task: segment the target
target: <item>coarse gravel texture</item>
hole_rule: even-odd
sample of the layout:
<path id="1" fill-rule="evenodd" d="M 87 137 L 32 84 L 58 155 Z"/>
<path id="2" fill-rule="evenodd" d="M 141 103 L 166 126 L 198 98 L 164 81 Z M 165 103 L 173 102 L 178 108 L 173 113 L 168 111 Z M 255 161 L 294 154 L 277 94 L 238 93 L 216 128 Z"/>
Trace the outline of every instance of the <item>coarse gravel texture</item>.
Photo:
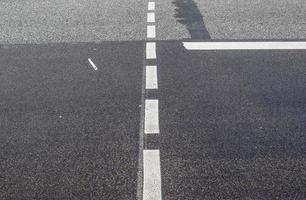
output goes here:
<path id="1" fill-rule="evenodd" d="M 212 39 L 293 39 L 306 39 L 306 2 L 302 0 L 231 0 L 223 1 L 219 0 L 213 1 L 203 0 L 193 0 L 196 2 L 204 17 L 204 20 L 211 35 Z"/>
<path id="2" fill-rule="evenodd" d="M 108 40 L 115 40 L 119 41 L 126 40 L 140 40 L 145 39 L 146 11 L 146 1 L 136 0 L 125 1 L 117 0 L 29 0 L 25 1 L 21 0 L 2 0 L 0 3 L 0 43 L 5 44 L 51 43 L 70 42 L 98 42 Z"/>
<path id="3" fill-rule="evenodd" d="M 146 23 L 147 1 L 135 0 L 128 1 L 112 0 L 93 0 L 89 1 L 81 0 L 41 0 L 43 1 L 33 0 L 26 1 L 16 0 L 11 1 L 5 0 L 0 2 L 0 43 L 5 44 L 49 43 L 62 42 L 83 42 L 120 41 L 126 40 L 130 41 L 146 39 Z M 305 12 L 306 4 L 303 0 L 270 0 L 266 1 L 260 0 L 228 0 L 224 1 L 218 0 L 214 1 L 204 0 L 156 0 L 156 16 L 157 40 L 200 39 L 231 39 L 235 40 L 262 39 L 306 39 Z"/>
<path id="4" fill-rule="evenodd" d="M 209 0 L 157 0 L 157 5 L 158 39 L 163 40 L 187 39 L 194 38 L 188 30 L 191 26 L 195 29 L 203 29 L 203 23 L 210 36 L 199 39 L 227 40 L 225 39 L 238 40 L 261 39 L 306 39 L 306 2 L 302 0 L 224 0 L 217 0 L 213 1 Z M 203 22 L 199 22 L 200 17 Z M 186 26 L 186 20 L 188 23 Z"/>

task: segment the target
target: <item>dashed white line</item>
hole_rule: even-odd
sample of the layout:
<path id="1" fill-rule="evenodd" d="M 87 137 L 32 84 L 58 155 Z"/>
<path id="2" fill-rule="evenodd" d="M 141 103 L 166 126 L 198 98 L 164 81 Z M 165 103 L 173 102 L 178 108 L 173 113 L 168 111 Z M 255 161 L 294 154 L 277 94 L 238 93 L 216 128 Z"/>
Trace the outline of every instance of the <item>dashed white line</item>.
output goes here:
<path id="1" fill-rule="evenodd" d="M 143 153 L 142 156 L 143 161 L 141 166 L 143 170 L 142 188 L 138 185 L 137 194 L 138 199 L 147 200 L 162 200 L 161 179 L 160 154 L 160 150 L 155 149 L 153 150 L 146 150 L 140 151 Z M 144 121 L 142 125 L 142 130 L 144 134 L 160 134 L 159 125 L 159 99 L 144 99 Z M 145 89 L 158 89 L 157 70 L 157 65 L 146 65 L 144 71 L 145 69 Z M 156 42 L 146 42 L 146 59 L 156 59 Z M 156 26 L 152 24 L 147 26 L 147 38 L 151 39 L 156 37 Z M 147 23 L 155 23 L 155 12 L 147 12 Z M 148 2 L 148 11 L 155 11 L 155 2 Z M 139 196 L 141 189 L 142 189 L 142 198 Z M 145 98 L 145 93 L 144 92 L 142 98 Z M 140 179 L 138 179 L 138 183 L 140 183 Z M 140 176 L 137 178 L 141 178 Z M 141 157 L 138 158 L 141 159 Z"/>
<path id="2" fill-rule="evenodd" d="M 156 99 L 149 99 L 145 100 L 145 125 L 144 130 L 145 134 L 159 134 L 159 101 Z"/>
<path id="3" fill-rule="evenodd" d="M 147 37 L 150 38 L 155 38 L 156 36 L 156 32 L 155 25 L 148 25 L 147 28 Z"/>
<path id="4" fill-rule="evenodd" d="M 253 42 L 183 42 L 184 47 L 189 50 L 293 50 L 306 49 L 306 42 L 292 42 L 286 41 L 282 42 L 272 41 L 258 42 L 260 41 L 255 41 Z"/>
<path id="5" fill-rule="evenodd" d="M 151 12 L 150 12 L 148 13 L 147 14 L 147 22 L 150 23 L 155 23 L 155 13 Z"/>
<path id="6" fill-rule="evenodd" d="M 158 89 L 157 72 L 157 66 L 146 66 L 146 89 Z"/>
<path id="7" fill-rule="evenodd" d="M 156 43 L 154 42 L 147 42 L 146 45 L 146 59 L 156 59 Z"/>
<path id="8" fill-rule="evenodd" d="M 92 62 L 91 58 L 88 58 L 88 60 L 91 65 L 94 69 L 94 70 L 98 70 L 98 69 L 94 63 Z"/>
<path id="9" fill-rule="evenodd" d="M 143 196 L 143 200 L 160 200 L 162 199 L 161 188 L 161 179 L 160 158 L 160 151 L 158 150 L 144 150 L 143 153 L 144 179 Z"/>
<path id="10" fill-rule="evenodd" d="M 155 2 L 148 2 L 148 10 L 150 11 L 154 11 L 155 9 Z"/>

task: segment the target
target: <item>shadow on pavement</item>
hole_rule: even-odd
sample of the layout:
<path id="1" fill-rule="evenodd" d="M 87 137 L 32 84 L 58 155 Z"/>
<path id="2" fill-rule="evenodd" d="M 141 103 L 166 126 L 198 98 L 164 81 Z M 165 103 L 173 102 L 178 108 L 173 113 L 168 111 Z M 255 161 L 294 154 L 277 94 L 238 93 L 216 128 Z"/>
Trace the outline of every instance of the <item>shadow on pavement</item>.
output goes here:
<path id="1" fill-rule="evenodd" d="M 174 10 L 176 11 L 175 18 L 182 24 L 186 25 L 192 39 L 211 39 L 210 35 L 206 28 L 203 18 L 203 17 L 196 4 L 193 0 L 175 0 L 172 2 L 177 8 Z"/>

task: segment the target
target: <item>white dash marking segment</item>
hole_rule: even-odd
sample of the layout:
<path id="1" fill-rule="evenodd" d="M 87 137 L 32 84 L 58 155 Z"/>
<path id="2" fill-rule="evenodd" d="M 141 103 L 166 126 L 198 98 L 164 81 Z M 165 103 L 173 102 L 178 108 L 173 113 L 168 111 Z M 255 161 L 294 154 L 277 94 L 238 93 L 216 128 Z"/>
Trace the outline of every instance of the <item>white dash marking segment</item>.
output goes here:
<path id="1" fill-rule="evenodd" d="M 150 11 L 154 11 L 155 9 L 155 2 L 148 2 L 148 10 Z"/>
<path id="2" fill-rule="evenodd" d="M 147 28 L 147 37 L 150 38 L 155 38 L 156 36 L 156 30 L 155 25 L 148 25 Z"/>
<path id="3" fill-rule="evenodd" d="M 143 193 L 143 200 L 160 200 L 162 199 L 161 188 L 161 177 L 160 156 L 160 151 L 158 150 L 144 150 L 143 153 L 143 160 L 144 172 Z"/>
<path id="4" fill-rule="evenodd" d="M 157 72 L 157 66 L 146 66 L 146 89 L 158 89 Z"/>
<path id="5" fill-rule="evenodd" d="M 184 47 L 189 50 L 297 50 L 306 49 L 306 42 L 295 42 L 285 41 L 281 42 L 273 41 L 266 41 L 262 42 L 258 41 L 255 41 L 251 42 L 183 42 Z"/>
<path id="6" fill-rule="evenodd" d="M 98 69 L 94 63 L 92 62 L 91 58 L 88 58 L 88 60 L 91 65 L 94 69 L 94 70 L 98 70 Z"/>
<path id="7" fill-rule="evenodd" d="M 159 103 L 157 99 L 149 99 L 145 100 L 145 131 L 144 129 L 145 134 L 159 134 Z"/>
<path id="8" fill-rule="evenodd" d="M 156 59 L 156 43 L 154 42 L 147 42 L 146 45 L 146 59 Z"/>
<path id="9" fill-rule="evenodd" d="M 148 13 L 147 14 L 147 22 L 150 23 L 155 23 L 155 13 L 151 12 L 150 12 Z"/>

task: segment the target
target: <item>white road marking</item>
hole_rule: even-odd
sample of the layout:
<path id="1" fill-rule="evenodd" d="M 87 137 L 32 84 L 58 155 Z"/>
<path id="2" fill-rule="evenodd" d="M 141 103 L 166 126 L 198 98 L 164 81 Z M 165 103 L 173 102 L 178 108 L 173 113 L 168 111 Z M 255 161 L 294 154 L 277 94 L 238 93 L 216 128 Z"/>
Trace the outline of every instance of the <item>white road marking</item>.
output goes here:
<path id="1" fill-rule="evenodd" d="M 91 58 L 88 58 L 88 60 L 91 65 L 94 69 L 94 70 L 98 70 L 98 69 L 94 63 L 92 62 Z"/>
<path id="2" fill-rule="evenodd" d="M 143 187 L 143 200 L 160 200 L 162 199 L 161 188 L 161 177 L 160 156 L 160 151 L 158 150 L 144 150 L 143 153 L 144 178 Z"/>
<path id="3" fill-rule="evenodd" d="M 146 89 L 158 89 L 157 72 L 157 66 L 146 66 Z"/>
<path id="4" fill-rule="evenodd" d="M 151 12 L 149 13 L 147 13 L 147 22 L 150 23 L 155 23 L 155 13 Z"/>
<path id="5" fill-rule="evenodd" d="M 159 103 L 157 99 L 149 99 L 145 100 L 145 125 L 144 129 L 145 134 L 159 134 Z"/>
<path id="6" fill-rule="evenodd" d="M 156 43 L 154 42 L 147 42 L 146 45 L 146 59 L 156 59 Z"/>
<path id="7" fill-rule="evenodd" d="M 147 37 L 150 38 L 155 38 L 156 36 L 156 32 L 155 25 L 148 25 L 147 28 Z"/>
<path id="8" fill-rule="evenodd" d="M 148 2 L 148 10 L 150 11 L 154 11 L 155 9 L 155 2 Z"/>
<path id="9" fill-rule="evenodd" d="M 291 42 L 287 41 L 281 42 L 273 41 L 263 42 L 256 41 L 252 42 L 183 42 L 184 47 L 189 50 L 291 50 L 306 49 L 306 42 Z"/>
<path id="10" fill-rule="evenodd" d="M 139 166 L 137 185 L 137 199 L 148 200 L 162 200 L 161 181 L 160 150 L 143 150 L 139 155 L 139 161 L 143 160 Z M 145 99 L 145 93 L 143 93 L 142 98 L 142 103 L 144 99 L 144 113 L 142 109 L 141 119 L 145 122 L 141 123 L 140 130 L 145 132 L 140 135 L 140 149 L 144 147 L 143 134 L 159 134 L 159 103 L 158 99 Z M 145 69 L 143 79 L 145 78 L 145 89 L 158 89 L 157 72 L 157 66 L 155 65 L 145 66 Z M 146 59 L 156 59 L 156 42 L 146 42 Z M 147 25 L 147 38 L 156 38 L 156 29 L 155 25 Z M 147 23 L 155 23 L 155 13 L 149 12 L 147 15 Z M 148 10 L 152 11 L 155 10 L 155 2 L 148 2 Z"/>

